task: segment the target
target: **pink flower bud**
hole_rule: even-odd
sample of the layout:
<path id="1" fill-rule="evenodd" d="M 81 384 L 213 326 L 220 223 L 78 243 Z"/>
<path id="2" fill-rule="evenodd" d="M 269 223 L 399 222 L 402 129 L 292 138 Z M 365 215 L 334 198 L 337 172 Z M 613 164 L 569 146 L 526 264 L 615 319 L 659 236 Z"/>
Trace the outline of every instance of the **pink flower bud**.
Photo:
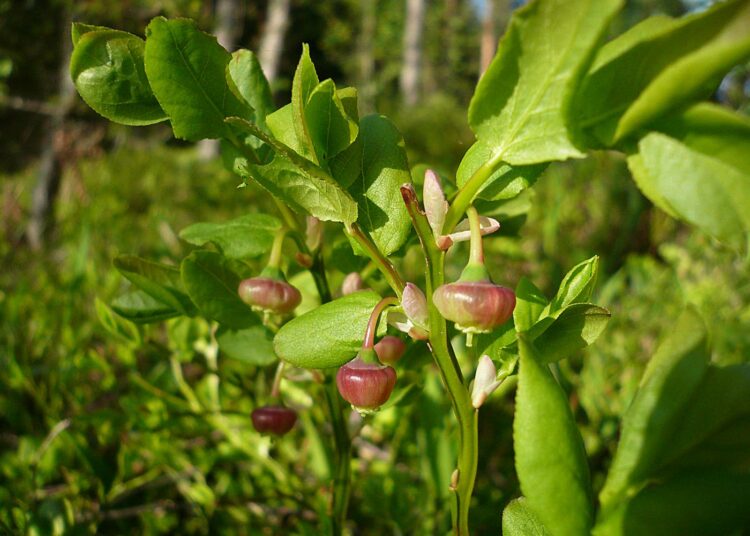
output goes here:
<path id="1" fill-rule="evenodd" d="M 423 189 L 423 199 L 426 216 L 435 236 L 438 237 L 442 234 L 442 229 L 448 209 L 448 204 L 438 177 L 434 171 L 428 169 L 425 173 L 425 177 Z"/>
<path id="2" fill-rule="evenodd" d="M 251 417 L 254 427 L 260 434 L 270 434 L 280 436 L 284 435 L 292 429 L 297 419 L 297 413 L 292 409 L 281 406 L 265 406 L 257 408 L 252 412 Z"/>
<path id="3" fill-rule="evenodd" d="M 507 321 L 512 315 L 516 300 L 514 292 L 510 289 L 502 286 L 496 285 L 489 281 L 464 282 L 460 281 L 440 286 L 433 294 L 433 302 L 443 317 L 456 323 L 457 328 L 468 333 L 477 333 L 488 332 Z"/>
<path id="4" fill-rule="evenodd" d="M 401 305 L 405 313 L 414 325 L 420 328 L 427 329 L 429 322 L 429 313 L 426 298 L 421 289 L 412 283 L 407 283 L 402 294 Z"/>
<path id="5" fill-rule="evenodd" d="M 501 382 L 497 381 L 497 374 L 495 366 L 489 355 L 482 355 L 479 360 L 473 384 L 471 399 L 473 407 L 477 409 L 481 407 L 489 395 L 499 386 Z"/>
<path id="6" fill-rule="evenodd" d="M 361 358 L 357 357 L 340 368 L 337 373 L 336 380 L 337 386 L 341 396 L 355 408 L 361 412 L 375 411 L 386 402 L 392 393 L 396 380 L 396 371 L 390 366 L 364 362 Z"/>
<path id="7" fill-rule="evenodd" d="M 298 289 L 284 281 L 267 277 L 254 277 L 242 281 L 239 286 L 238 292 L 241 299 L 247 304 L 256 309 L 268 312 L 280 314 L 288 313 L 294 310 L 301 302 L 301 295 Z"/>
<path id="8" fill-rule="evenodd" d="M 390 335 L 385 335 L 379 342 L 374 345 L 374 349 L 380 361 L 387 364 L 392 364 L 397 362 L 402 356 L 406 350 L 406 344 L 398 337 Z"/>
<path id="9" fill-rule="evenodd" d="M 306 216 L 306 245 L 310 251 L 315 251 L 319 248 L 322 241 L 323 231 L 323 223 L 318 219 L 312 216 Z"/>
<path id="10" fill-rule="evenodd" d="M 363 280 L 361 276 L 358 272 L 350 272 L 345 278 L 342 284 L 341 291 L 343 295 L 347 295 L 364 289 L 365 285 Z"/>

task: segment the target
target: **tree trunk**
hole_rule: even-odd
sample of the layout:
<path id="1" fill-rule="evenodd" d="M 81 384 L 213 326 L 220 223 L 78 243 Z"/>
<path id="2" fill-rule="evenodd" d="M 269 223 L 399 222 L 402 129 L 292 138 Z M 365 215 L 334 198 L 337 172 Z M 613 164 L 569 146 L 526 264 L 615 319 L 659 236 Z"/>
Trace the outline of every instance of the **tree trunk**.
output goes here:
<path id="1" fill-rule="evenodd" d="M 498 40 L 495 29 L 495 0 L 484 0 L 485 4 L 482 25 L 482 31 L 480 49 L 480 69 L 479 76 L 482 76 L 489 66 L 495 54 Z"/>
<path id="2" fill-rule="evenodd" d="M 32 193 L 30 216 L 26 234 L 30 247 L 35 250 L 41 249 L 45 244 L 54 226 L 54 204 L 59 189 L 63 171 L 61 151 L 62 147 L 61 138 L 64 131 L 65 119 L 75 102 L 76 92 L 68 68 L 72 52 L 72 45 L 69 32 L 72 22 L 72 12 L 65 8 L 61 18 L 62 29 L 61 60 L 58 82 L 59 102 L 50 116 L 44 147 L 40 159 L 36 183 Z"/>
<path id="3" fill-rule="evenodd" d="M 363 114 L 372 113 L 375 109 L 376 84 L 375 77 L 375 63 L 373 50 L 376 26 L 376 0 L 360 0 L 361 18 L 361 30 L 359 46 L 360 87 L 359 96 L 359 103 Z"/>
<path id="4" fill-rule="evenodd" d="M 259 49 L 258 57 L 262 68 L 267 79 L 272 86 L 277 77 L 281 55 L 283 51 L 284 40 L 289 23 L 290 15 L 290 0 L 269 0 L 265 26 Z"/>
<path id="5" fill-rule="evenodd" d="M 425 0 L 407 0 L 407 6 L 403 44 L 404 50 L 403 60 L 400 78 L 400 87 L 404 104 L 408 107 L 413 106 L 418 102 L 420 94 L 420 74 L 422 58 L 422 37 L 425 13 Z"/>
<path id="6" fill-rule="evenodd" d="M 244 0 L 216 0 L 215 9 L 215 17 L 214 32 L 217 38 L 219 44 L 232 53 L 237 47 L 237 43 L 241 36 L 244 24 L 245 6 Z M 210 160 L 219 156 L 219 140 L 207 139 L 201 140 L 198 144 L 198 150 L 199 158 L 203 160 Z"/>

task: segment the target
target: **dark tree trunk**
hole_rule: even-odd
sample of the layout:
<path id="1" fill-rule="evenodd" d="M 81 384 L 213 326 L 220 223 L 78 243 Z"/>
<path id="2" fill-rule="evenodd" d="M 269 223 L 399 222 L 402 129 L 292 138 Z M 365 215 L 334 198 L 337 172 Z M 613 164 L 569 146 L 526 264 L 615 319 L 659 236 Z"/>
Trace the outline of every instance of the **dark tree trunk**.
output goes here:
<path id="1" fill-rule="evenodd" d="M 30 217 L 26 231 L 27 240 L 32 249 L 39 250 L 45 245 L 54 227 L 54 207 L 63 172 L 62 157 L 62 139 L 66 118 L 75 102 L 76 96 L 75 88 L 69 74 L 68 66 L 70 62 L 72 47 L 69 31 L 72 21 L 71 10 L 64 10 L 61 21 L 62 27 L 61 60 L 58 83 L 58 103 L 50 115 L 44 146 L 40 159 L 36 183 L 32 193 Z"/>

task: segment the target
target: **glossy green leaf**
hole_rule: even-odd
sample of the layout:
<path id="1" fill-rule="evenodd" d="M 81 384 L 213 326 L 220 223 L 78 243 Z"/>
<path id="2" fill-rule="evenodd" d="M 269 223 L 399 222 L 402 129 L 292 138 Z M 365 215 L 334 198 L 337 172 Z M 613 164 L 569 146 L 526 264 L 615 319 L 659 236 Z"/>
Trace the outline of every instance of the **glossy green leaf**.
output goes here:
<path id="1" fill-rule="evenodd" d="M 518 332 L 528 331 L 537 321 L 545 308 L 548 304 L 548 301 L 541 291 L 526 277 L 522 277 L 517 284 L 515 292 L 516 296 L 516 305 L 513 312 L 514 323 Z"/>
<path id="2" fill-rule="evenodd" d="M 671 215 L 684 220 L 734 247 L 740 247 L 745 244 L 750 225 L 750 176 L 715 158 L 698 152 L 678 141 L 659 133 L 650 133 L 638 143 L 638 154 L 628 157 L 628 164 L 640 189 L 651 201 Z"/>
<path id="3" fill-rule="evenodd" d="M 573 303 L 578 303 L 587 302 L 591 297 L 596 283 L 599 261 L 598 255 L 582 262 L 575 266 L 566 274 L 561 283 L 557 293 L 545 311 L 545 315 L 555 316 L 569 305 Z"/>
<path id="4" fill-rule="evenodd" d="M 362 163 L 361 172 L 349 189 L 358 204 L 358 221 L 361 227 L 368 232 L 382 253 L 388 255 L 399 249 L 404 243 L 411 229 L 411 223 L 399 189 L 401 185 L 410 182 L 411 177 L 403 139 L 400 133 L 390 120 L 380 115 L 370 115 L 362 119 L 360 125 L 360 134 L 362 146 Z"/>
<path id="5" fill-rule="evenodd" d="M 276 233 L 282 225 L 277 218 L 263 214 L 250 214 L 222 223 L 214 223 L 204 222 L 192 224 L 180 232 L 180 237 L 189 243 L 200 246 L 210 242 L 216 244 L 221 250 L 225 257 L 233 259 L 242 259 L 260 256 L 270 251 Z"/>
<path id="6" fill-rule="evenodd" d="M 305 121 L 318 162 L 322 164 L 338 154 L 352 144 L 356 138 L 359 130 L 357 123 L 350 117 L 337 93 L 335 85 L 331 79 L 322 82 L 312 91 L 304 108 Z"/>
<path id="7" fill-rule="evenodd" d="M 241 278 L 227 259 L 218 253 L 210 251 L 196 251 L 183 260 L 181 267 L 182 280 L 188 293 L 200 310 L 202 314 L 228 328 L 238 330 L 260 324 L 258 316 L 239 298 L 238 289 Z"/>
<path id="8" fill-rule="evenodd" d="M 84 34 L 96 31 L 113 31 L 112 29 L 104 26 L 93 25 L 79 22 L 74 22 L 71 26 L 71 38 L 74 48 L 78 43 L 80 39 Z"/>
<path id="9" fill-rule="evenodd" d="M 572 95 L 581 76 L 587 68 L 592 51 L 602 36 L 610 20 L 623 3 L 619 0 L 589 0 L 577 2 L 562 0 L 551 0 L 540 2 L 533 2 L 514 13 L 496 56 L 479 83 L 470 105 L 469 122 L 479 141 L 493 157 L 513 165 L 532 164 L 583 156 L 571 139 L 568 129 L 568 109 Z"/>
<path id="10" fill-rule="evenodd" d="M 239 100 L 243 101 L 254 111 L 253 118 L 255 123 L 264 129 L 266 123 L 265 119 L 267 115 L 271 114 L 275 109 L 272 95 L 269 84 L 262 70 L 257 56 L 250 50 L 241 49 L 233 52 L 226 71 L 228 87 Z"/>
<path id="11" fill-rule="evenodd" d="M 129 255 L 124 255 L 116 258 L 113 263 L 116 269 L 126 278 L 139 288 L 151 296 L 156 300 L 185 315 L 193 315 L 197 312 L 195 306 L 185 292 L 180 277 L 180 273 L 177 267 L 157 263 Z"/>
<path id="12" fill-rule="evenodd" d="M 144 41 L 137 36 L 121 31 L 105 29 L 98 29 L 94 31 L 86 31 L 79 35 L 71 57 L 70 74 L 79 93 L 85 102 L 100 115 L 115 122 L 130 125 L 146 125 L 164 121 L 167 117 L 157 101 L 147 78 L 144 66 Z M 77 32 L 85 30 L 81 26 Z"/>
<path id="13" fill-rule="evenodd" d="M 649 363 L 641 382 L 640 387 L 623 420 L 621 437 L 615 457 L 600 495 L 600 500 L 604 509 L 609 509 L 633 493 L 650 477 L 664 453 L 670 449 L 686 403 L 695 393 L 707 370 L 709 355 L 706 345 L 706 330 L 702 320 L 694 310 L 688 309 L 676 322 L 674 329 L 662 342 Z"/>
<path id="14" fill-rule="evenodd" d="M 549 536 L 550 534 L 534 513 L 528 506 L 525 498 L 521 497 L 510 502 L 505 508 L 502 515 L 502 532 L 503 536 Z"/>
<path id="15" fill-rule="evenodd" d="M 230 54 L 219 45 L 216 38 L 200 31 L 192 20 L 184 19 L 168 20 L 162 17 L 157 17 L 151 21 L 146 30 L 145 65 L 149 81 L 158 101 L 169 117 L 176 137 L 192 141 L 208 138 L 218 138 L 228 136 L 228 131 L 224 118 L 231 116 L 252 118 L 252 110 L 231 92 L 226 80 L 225 72 L 231 59 Z"/>
<path id="16" fill-rule="evenodd" d="M 305 113 L 305 109 L 314 90 L 320 83 L 313 63 L 310 57 L 308 44 L 303 44 L 303 50 L 293 78 L 291 103 L 292 123 L 296 137 L 299 142 L 300 154 L 313 160 L 317 165 L 321 162 L 316 159 L 312 136 Z"/>
<path id="17" fill-rule="evenodd" d="M 478 199 L 490 201 L 496 201 L 514 198 L 535 183 L 537 179 L 546 168 L 547 163 L 524 166 L 512 166 L 505 164 L 499 167 L 484 184 L 477 194 Z M 459 188 L 465 185 L 475 172 L 492 157 L 492 149 L 480 141 L 472 145 L 468 150 L 461 161 L 456 174 L 456 181 Z"/>
<path id="18" fill-rule="evenodd" d="M 248 165 L 251 176 L 272 194 L 283 200 L 298 212 L 308 213 L 323 221 L 336 221 L 349 224 L 357 220 L 357 204 L 347 192 L 328 174 L 310 161 L 304 158 L 282 143 L 264 133 L 255 125 L 240 118 L 230 118 L 226 121 L 236 128 L 252 134 L 270 145 L 275 152 L 273 160 L 265 165 Z"/>
<path id="19" fill-rule="evenodd" d="M 599 52 L 577 95 L 573 116 L 581 127 L 591 133 L 604 145 L 609 145 L 633 132 L 659 116 L 678 108 L 691 100 L 698 100 L 709 96 L 725 72 L 749 52 L 750 36 L 747 32 L 748 2 L 744 0 L 732 0 L 718 4 L 707 11 L 677 20 L 661 17 L 653 21 L 648 19 L 603 47 Z"/>
<path id="20" fill-rule="evenodd" d="M 568 306 L 558 316 L 534 341 L 535 346 L 539 349 L 545 363 L 550 363 L 569 357 L 578 351 L 590 345 L 599 337 L 606 327 L 611 314 L 606 309 L 591 304 L 577 303 Z"/>
<path id="21" fill-rule="evenodd" d="M 374 291 L 361 291 L 334 300 L 296 318 L 284 325 L 274 338 L 274 348 L 278 357 L 297 367 L 320 369 L 340 366 L 354 358 L 361 347 L 369 317 L 380 298 Z"/>
<path id="22" fill-rule="evenodd" d="M 721 161 L 750 177 L 750 118 L 721 106 L 709 103 L 700 103 L 674 115 L 665 118 L 654 125 L 655 129 L 679 141 L 693 150 Z"/>
<path id="23" fill-rule="evenodd" d="M 524 338 L 519 338 L 520 357 L 519 374 L 514 423 L 514 450 L 516 454 L 516 468 L 523 494 L 526 498 L 529 508 L 553 536 L 584 536 L 589 534 L 593 516 L 588 464 L 582 440 L 564 392 L 543 362 L 545 358 L 538 353 L 533 344 Z"/>
<path id="24" fill-rule="evenodd" d="M 111 304 L 112 310 L 119 315 L 126 319 L 138 324 L 143 324 L 159 322 L 167 319 L 176 317 L 182 314 L 173 308 L 160 302 L 141 290 L 137 290 L 118 296 Z"/>
<path id="25" fill-rule="evenodd" d="M 233 330 L 222 328 L 217 331 L 216 339 L 222 353 L 231 358 L 251 365 L 264 366 L 274 363 L 277 359 L 273 349 L 273 335 L 268 329 L 261 325 L 256 325 L 240 330 Z"/>

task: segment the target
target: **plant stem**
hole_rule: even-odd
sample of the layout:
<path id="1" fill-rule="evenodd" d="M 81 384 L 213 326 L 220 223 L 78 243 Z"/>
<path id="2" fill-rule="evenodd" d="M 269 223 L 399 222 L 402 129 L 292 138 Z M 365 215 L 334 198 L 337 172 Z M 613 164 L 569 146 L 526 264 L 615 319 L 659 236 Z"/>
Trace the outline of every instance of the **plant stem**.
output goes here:
<path id="1" fill-rule="evenodd" d="M 470 393 L 465 385 L 461 371 L 449 342 L 446 321 L 439 313 L 432 303 L 432 295 L 435 289 L 444 283 L 444 269 L 445 253 L 439 250 L 424 212 L 420 208 L 412 185 L 405 185 L 400 189 L 425 254 L 426 270 L 426 294 L 428 303 L 430 332 L 429 345 L 441 374 L 442 379 L 450 398 L 459 426 L 458 480 L 454 488 L 455 498 L 455 511 L 453 515 L 454 535 L 469 536 L 469 513 L 470 503 L 476 477 L 478 457 L 478 437 L 477 412 L 472 406 Z"/>
<path id="2" fill-rule="evenodd" d="M 469 219 L 471 236 L 470 241 L 470 255 L 469 262 L 478 265 L 483 265 L 484 263 L 483 243 L 481 231 L 481 225 L 478 213 L 475 207 L 471 206 L 467 210 L 467 214 Z"/>
<path id="3" fill-rule="evenodd" d="M 402 295 L 405 284 L 400 275 L 392 264 L 362 231 L 356 223 L 353 223 L 346 228 L 347 233 L 354 239 L 377 266 L 385 278 L 400 300 Z"/>
<path id="4" fill-rule="evenodd" d="M 283 378 L 286 362 L 282 360 L 279 360 L 274 378 L 274 381 L 272 386 L 271 395 L 271 399 L 278 399 L 280 394 L 280 389 L 281 381 Z"/>
<path id="5" fill-rule="evenodd" d="M 387 297 L 380 300 L 373 310 L 369 319 L 366 330 L 362 347 L 364 349 L 372 349 L 374 346 L 374 340 L 377 329 L 378 320 L 384 309 L 391 305 L 398 305 L 398 300 L 393 297 Z"/>
<path id="6" fill-rule="evenodd" d="M 443 227 L 443 234 L 450 234 L 473 201 L 478 191 L 499 167 L 503 164 L 502 157 L 502 152 L 494 156 L 479 168 L 475 172 L 471 177 L 458 192 L 448 210 Z"/>
<path id="7" fill-rule="evenodd" d="M 341 536 L 346 519 L 351 487 L 351 442 L 347 428 L 343 404 L 338 392 L 333 375 L 327 375 L 325 385 L 325 393 L 327 405 L 333 427 L 334 443 L 334 470 L 332 486 L 332 494 L 330 506 L 332 536 Z"/>
<path id="8" fill-rule="evenodd" d="M 345 407 L 336 387 L 334 374 L 327 374 L 324 389 L 327 409 L 333 430 L 333 476 L 330 507 L 331 525 L 331 536 L 341 536 L 346 521 L 351 487 L 351 440 L 348 433 Z M 325 270 L 322 253 L 319 249 L 313 257 L 313 264 L 310 269 L 315 281 L 321 304 L 331 301 L 332 297 Z"/>
<path id="9" fill-rule="evenodd" d="M 275 234 L 267 266 L 273 268 L 279 268 L 280 266 L 283 249 L 283 242 L 287 232 L 286 228 L 282 227 Z"/>

